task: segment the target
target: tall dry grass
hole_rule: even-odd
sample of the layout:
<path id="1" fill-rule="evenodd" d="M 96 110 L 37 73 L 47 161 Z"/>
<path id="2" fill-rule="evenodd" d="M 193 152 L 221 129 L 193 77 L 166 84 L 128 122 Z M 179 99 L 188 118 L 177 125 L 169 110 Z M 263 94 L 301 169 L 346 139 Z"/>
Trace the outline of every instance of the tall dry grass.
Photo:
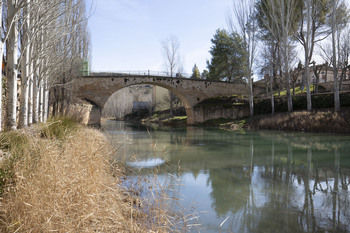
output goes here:
<path id="1" fill-rule="evenodd" d="M 33 138 L 28 144 L 21 158 L 13 165 L 15 186 L 3 195 L 1 231 L 6 232 L 49 232 L 53 231 L 60 232 L 139 232 L 139 226 L 132 221 L 133 209 L 131 205 L 126 202 L 122 191 L 118 187 L 118 178 L 111 176 L 108 158 L 113 149 L 109 147 L 101 134 L 94 130 L 88 129 L 82 129 L 68 136 L 63 143 L 47 139 Z"/>
<path id="2" fill-rule="evenodd" d="M 116 163 L 111 159 L 116 152 L 101 132 L 75 125 L 72 127 L 71 122 L 60 119 L 52 119 L 48 124 L 36 129 L 32 128 L 23 132 L 16 132 L 14 138 L 23 138 L 21 146 L 17 145 L 19 140 L 8 140 L 8 134 L 0 138 L 0 150 L 8 151 L 9 157 L 1 162 L 0 169 L 6 168 L 11 174 L 7 176 L 3 195 L 0 199 L 0 232 L 167 232 L 174 231 L 183 232 L 187 231 L 186 224 L 190 219 L 179 211 L 170 211 L 170 199 L 165 189 L 157 185 L 157 189 L 152 190 L 151 195 L 142 197 L 135 192 L 130 192 L 122 188 L 123 172 L 123 166 Z M 142 180 L 140 186 L 145 185 L 156 186 Z"/>
<path id="3" fill-rule="evenodd" d="M 267 115 L 257 116 L 247 120 L 247 125 L 246 123 L 245 128 L 250 129 L 258 129 L 281 130 L 301 131 L 314 132 L 322 132 L 345 133 L 350 133 L 350 109 L 343 109 L 340 113 L 329 111 L 316 111 L 312 112 L 302 111 L 298 111 L 290 113 L 280 113 L 273 115 Z"/>
<path id="4" fill-rule="evenodd" d="M 199 231 L 200 225 L 198 219 L 198 212 L 196 212 L 195 207 L 192 203 L 186 203 L 186 207 L 184 204 L 183 195 L 177 190 L 181 185 L 180 180 L 175 176 L 171 174 L 158 174 L 159 170 L 156 168 L 146 176 L 142 175 L 137 179 L 136 179 L 134 184 L 130 184 L 128 185 L 130 192 L 134 194 L 134 204 L 138 207 L 139 213 L 137 220 L 144 228 L 142 229 L 148 232 L 192 232 Z"/>

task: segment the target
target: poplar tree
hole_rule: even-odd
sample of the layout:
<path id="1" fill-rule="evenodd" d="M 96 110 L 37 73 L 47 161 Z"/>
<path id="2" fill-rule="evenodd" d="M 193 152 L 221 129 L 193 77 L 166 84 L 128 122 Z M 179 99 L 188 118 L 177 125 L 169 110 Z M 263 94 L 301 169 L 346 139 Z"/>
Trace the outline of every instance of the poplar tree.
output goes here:
<path id="1" fill-rule="evenodd" d="M 26 127 L 30 124 L 46 120 L 49 112 L 49 92 L 53 87 L 58 86 L 63 90 L 60 101 L 62 107 L 67 108 L 70 102 L 69 83 L 73 77 L 78 76 L 89 57 L 89 33 L 87 27 L 87 18 L 85 14 L 85 0 L 54 0 L 50 1 L 38 0 L 7 0 L 6 3 L 0 0 L 0 25 L 3 37 L 0 41 L 0 50 L 1 64 L 3 64 L 3 59 L 4 48 L 6 48 L 6 98 L 6 127 L 11 130 L 17 129 L 17 118 L 19 128 Z M 17 97 L 19 93 L 17 89 L 18 79 L 20 77 L 20 103 L 19 107 Z M 52 95 L 53 102 L 58 101 Z M 0 87 L 0 104 L 2 95 Z M 62 84 L 62 77 L 66 77 Z M 2 117 L 0 108 L 0 120 Z M 0 121 L 0 130 L 2 125 Z"/>
<path id="2" fill-rule="evenodd" d="M 17 1 L 13 0 L 7 0 L 7 30 L 9 31 L 8 38 L 6 41 L 7 65 L 7 110 L 7 128 L 10 130 L 17 130 L 17 112 L 16 114 L 17 108 L 17 79 L 18 69 L 17 71 L 18 63 L 18 30 L 18 17 Z"/>
<path id="3" fill-rule="evenodd" d="M 293 107 L 291 91 L 291 75 L 290 77 L 291 64 L 293 57 L 293 39 L 292 37 L 296 30 L 300 17 L 298 9 L 300 9 L 300 1 L 290 0 L 261 0 L 258 5 L 259 9 L 259 15 L 261 24 L 265 28 L 278 44 L 278 48 L 280 49 L 281 57 L 280 61 L 281 63 L 281 75 L 283 75 L 286 86 L 288 108 L 288 112 L 293 111 Z"/>
<path id="4" fill-rule="evenodd" d="M 170 35 L 170 36 L 162 41 L 162 50 L 164 61 L 164 65 L 166 69 L 168 74 L 171 78 L 176 76 L 176 72 L 180 73 L 182 66 L 180 56 L 180 43 L 175 35 Z M 169 92 L 170 104 L 170 115 L 172 116 L 174 115 L 173 111 L 173 107 L 175 99 L 175 95 L 171 92 Z"/>
<path id="5" fill-rule="evenodd" d="M 255 14 L 256 14 L 255 4 L 255 0 L 247 0 L 245 1 L 233 1 L 232 14 L 228 16 L 228 24 L 230 29 L 232 33 L 237 32 L 241 35 L 245 46 L 246 61 L 244 66 L 245 70 L 245 76 L 247 80 L 247 87 L 249 96 L 250 116 L 252 117 L 254 114 L 254 104 L 253 81 L 253 68 L 255 64 L 256 57 L 257 35 L 257 26 Z M 235 21 L 239 22 L 236 27 Z"/>
<path id="6" fill-rule="evenodd" d="M 304 51 L 304 73 L 303 84 L 306 84 L 307 94 L 307 110 L 310 111 L 312 110 L 311 94 L 310 89 L 310 76 L 309 67 L 311 63 L 316 43 L 320 42 L 326 38 L 330 35 L 330 31 L 327 27 L 327 16 L 330 12 L 330 0 L 306 0 L 301 2 L 300 13 L 300 19 L 299 28 L 296 34 L 296 38 L 303 47 Z"/>

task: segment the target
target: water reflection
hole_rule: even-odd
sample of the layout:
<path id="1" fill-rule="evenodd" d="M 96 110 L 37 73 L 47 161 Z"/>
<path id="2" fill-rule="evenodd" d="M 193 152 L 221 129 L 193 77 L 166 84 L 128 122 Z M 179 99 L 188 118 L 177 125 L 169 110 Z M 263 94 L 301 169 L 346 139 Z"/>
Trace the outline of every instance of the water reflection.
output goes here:
<path id="1" fill-rule="evenodd" d="M 199 212 L 206 211 L 200 215 L 203 226 L 202 232 L 218 232 L 220 223 L 228 217 L 222 228 L 222 232 L 349 232 L 350 209 L 350 155 L 349 136 L 291 133 L 258 132 L 245 134 L 193 127 L 185 129 L 155 130 L 131 126 L 123 123 L 106 122 L 105 127 L 111 140 L 120 148 L 119 153 L 127 160 L 134 156 L 141 160 L 161 159 L 176 166 L 180 160 L 182 173 L 169 170 L 163 170 L 164 175 L 170 171 L 179 176 L 183 184 L 178 191 L 186 197 L 185 202 L 195 201 Z"/>

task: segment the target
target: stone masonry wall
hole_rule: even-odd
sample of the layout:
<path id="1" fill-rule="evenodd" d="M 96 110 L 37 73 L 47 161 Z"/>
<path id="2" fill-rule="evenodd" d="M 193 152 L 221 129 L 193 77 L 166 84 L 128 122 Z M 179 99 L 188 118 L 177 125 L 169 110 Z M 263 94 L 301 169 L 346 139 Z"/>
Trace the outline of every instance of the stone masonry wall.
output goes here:
<path id="1" fill-rule="evenodd" d="M 83 124 L 88 125 L 92 125 L 99 126 L 101 122 L 101 110 L 98 106 L 88 103 L 83 102 L 85 103 L 80 102 L 75 104 L 71 106 L 70 107 L 67 113 L 67 115 L 68 115 L 76 119 Z"/>
<path id="2" fill-rule="evenodd" d="M 210 107 L 196 107 L 194 110 L 194 115 L 195 123 L 202 123 L 208 120 L 223 118 L 232 119 L 239 119 L 247 117 L 249 117 L 249 108 L 247 107 L 237 106 L 239 107 L 224 108 L 217 106 L 214 106 Z"/>

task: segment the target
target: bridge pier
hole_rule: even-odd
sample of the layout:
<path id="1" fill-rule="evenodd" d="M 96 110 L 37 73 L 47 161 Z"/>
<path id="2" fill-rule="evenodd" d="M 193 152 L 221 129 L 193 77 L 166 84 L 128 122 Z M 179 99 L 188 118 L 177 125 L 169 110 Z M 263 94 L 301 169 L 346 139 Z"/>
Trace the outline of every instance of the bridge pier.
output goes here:
<path id="1" fill-rule="evenodd" d="M 194 111 L 192 106 L 188 107 L 187 108 L 185 107 L 187 118 L 187 125 L 193 125 L 197 122 L 195 122 Z"/>

